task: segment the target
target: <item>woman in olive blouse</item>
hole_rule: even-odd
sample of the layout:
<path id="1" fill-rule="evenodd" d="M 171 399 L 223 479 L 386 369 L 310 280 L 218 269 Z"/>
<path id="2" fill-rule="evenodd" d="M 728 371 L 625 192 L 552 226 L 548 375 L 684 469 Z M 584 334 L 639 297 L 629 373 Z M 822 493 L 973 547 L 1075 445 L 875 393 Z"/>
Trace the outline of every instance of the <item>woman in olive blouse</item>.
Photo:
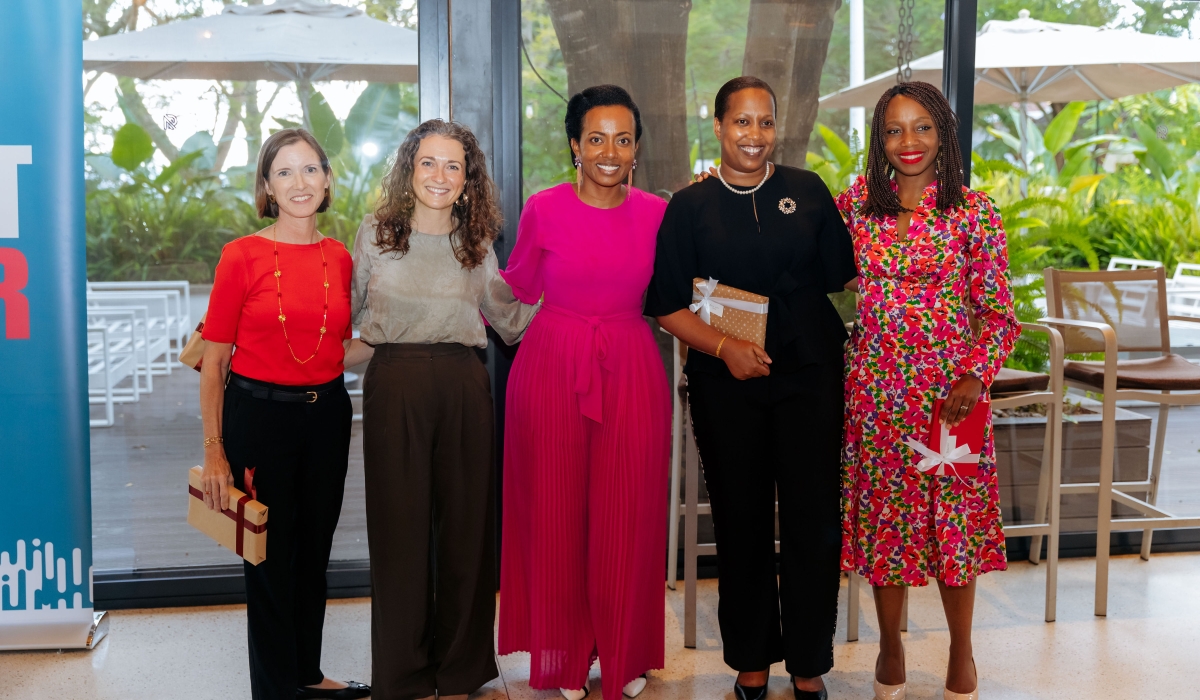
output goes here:
<path id="1" fill-rule="evenodd" d="M 473 134 L 461 124 L 430 120 L 411 131 L 400 148 L 374 216 L 367 217 L 359 231 L 353 256 L 352 315 L 363 340 L 376 348 L 364 380 L 364 458 L 367 520 L 372 580 L 372 623 L 373 697 L 379 700 L 441 697 L 461 699 L 498 675 L 494 659 L 493 630 L 495 611 L 494 421 L 489 376 L 475 349 L 488 346 L 482 315 L 508 344 L 520 339 L 538 307 L 520 303 L 500 276 L 492 243 L 501 219 L 485 158 Z"/>
<path id="2" fill-rule="evenodd" d="M 739 700 L 765 699 L 770 664 L 785 659 L 797 699 L 826 698 L 821 676 L 831 669 L 839 583 L 840 511 L 839 473 L 843 415 L 843 324 L 828 297 L 856 276 L 850 237 L 828 190 L 816 174 L 768 162 L 776 140 L 774 94 L 764 81 L 744 76 L 725 84 L 716 96 L 714 131 L 721 144 L 720 174 L 678 192 L 668 205 L 659 233 L 654 274 L 644 311 L 691 348 L 686 368 L 691 416 L 714 518 L 720 576 L 718 613 L 726 663 L 739 672 L 734 691 Z M 770 298 L 765 347 L 723 335 L 690 312 L 693 278 L 707 278 Z M 776 585 L 775 524 L 776 492 L 779 518 L 779 581 Z"/>

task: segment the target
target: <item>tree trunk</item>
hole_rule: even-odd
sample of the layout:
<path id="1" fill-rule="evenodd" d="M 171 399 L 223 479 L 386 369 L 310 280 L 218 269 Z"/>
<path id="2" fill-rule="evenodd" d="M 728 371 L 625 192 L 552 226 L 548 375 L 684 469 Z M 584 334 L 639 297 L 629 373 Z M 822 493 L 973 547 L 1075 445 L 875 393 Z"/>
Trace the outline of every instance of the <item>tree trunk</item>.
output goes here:
<path id="1" fill-rule="evenodd" d="M 142 127 L 150 136 L 154 144 L 171 163 L 178 158 L 179 154 L 178 148 L 170 141 L 166 133 L 149 112 L 136 88 L 136 81 L 132 78 L 118 75 L 118 99 L 121 107 L 127 118 Z"/>
<path id="2" fill-rule="evenodd" d="M 212 172 L 221 172 L 235 136 L 237 128 L 241 122 L 243 103 L 245 102 L 246 90 L 245 83 L 236 83 L 227 98 L 228 108 L 227 119 L 221 135 L 216 143 L 217 151 Z"/>
<path id="3" fill-rule="evenodd" d="M 644 131 L 639 150 L 635 185 L 664 197 L 686 185 L 690 176 L 685 81 L 687 26 L 691 0 L 549 0 L 548 5 L 568 73 L 568 92 L 573 94 L 587 87 L 608 83 L 619 85 L 628 89 L 641 113 Z"/>
<path id="4" fill-rule="evenodd" d="M 246 134 L 247 150 L 247 164 L 252 165 L 257 164 L 257 157 L 263 143 L 262 126 L 265 116 L 258 102 L 258 82 L 250 82 L 245 84 L 244 122 Z"/>
<path id="5" fill-rule="evenodd" d="M 756 76 L 768 82 L 776 92 L 778 138 L 773 157 L 774 162 L 804 168 L 809 140 L 816 121 L 821 78 L 836 14 L 842 0 L 751 0 L 743 68 L 743 74 Z"/>

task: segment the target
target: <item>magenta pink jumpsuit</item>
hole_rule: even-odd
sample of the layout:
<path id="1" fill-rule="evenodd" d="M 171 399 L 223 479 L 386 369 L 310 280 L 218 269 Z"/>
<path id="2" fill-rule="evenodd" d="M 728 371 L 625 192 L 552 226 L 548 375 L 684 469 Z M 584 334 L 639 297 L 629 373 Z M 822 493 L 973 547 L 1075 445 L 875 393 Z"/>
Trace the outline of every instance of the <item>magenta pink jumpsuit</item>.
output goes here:
<path id="1" fill-rule="evenodd" d="M 530 685 L 535 688 L 583 688 L 593 657 L 599 656 L 604 699 L 619 700 L 623 685 L 647 671 L 664 667 L 664 559 L 670 431 L 669 388 L 659 351 L 642 313 L 643 296 L 653 272 L 656 236 L 667 203 L 635 188 L 618 208 L 600 209 L 582 203 L 568 183 L 532 195 L 522 212 L 517 243 L 503 275 L 520 301 L 544 304 L 528 328 L 508 381 L 504 453 L 502 558 L 498 653 L 531 652 Z"/>

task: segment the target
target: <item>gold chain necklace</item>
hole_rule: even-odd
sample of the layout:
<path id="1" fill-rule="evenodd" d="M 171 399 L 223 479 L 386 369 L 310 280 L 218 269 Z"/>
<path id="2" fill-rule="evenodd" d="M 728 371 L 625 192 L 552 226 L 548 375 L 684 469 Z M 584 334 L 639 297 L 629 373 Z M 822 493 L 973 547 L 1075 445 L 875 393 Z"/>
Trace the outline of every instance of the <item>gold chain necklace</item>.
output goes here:
<path id="1" fill-rule="evenodd" d="M 303 360 L 297 357 L 290 343 L 286 328 L 286 318 L 282 308 L 282 296 L 280 284 L 281 271 L 279 265 L 276 225 L 272 224 L 275 270 L 274 274 L 277 290 L 277 300 L 279 312 L 278 318 L 281 324 L 285 338 L 285 342 L 294 360 L 300 364 L 305 364 L 318 354 L 323 338 L 327 331 L 326 324 L 328 312 L 328 294 L 329 286 L 326 260 L 323 251 L 323 238 L 317 243 L 321 255 L 324 280 L 323 286 L 325 295 L 323 319 L 319 331 L 318 342 L 313 354 Z"/>

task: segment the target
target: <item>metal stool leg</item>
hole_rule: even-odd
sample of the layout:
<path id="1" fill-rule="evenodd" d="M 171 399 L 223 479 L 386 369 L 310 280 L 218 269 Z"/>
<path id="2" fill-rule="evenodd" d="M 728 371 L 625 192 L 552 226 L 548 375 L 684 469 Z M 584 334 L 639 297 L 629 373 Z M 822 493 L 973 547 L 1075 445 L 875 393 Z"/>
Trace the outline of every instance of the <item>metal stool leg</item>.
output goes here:
<path id="1" fill-rule="evenodd" d="M 1158 425 L 1156 431 L 1153 461 L 1149 478 L 1150 488 L 1147 494 L 1147 502 L 1152 505 L 1156 505 L 1161 472 L 1161 467 L 1164 450 L 1170 404 L 1160 404 Z M 1140 555 L 1142 560 L 1148 561 L 1150 557 L 1154 529 L 1148 528 L 1143 531 L 1142 543 Z M 1169 394 L 1165 390 L 1163 394 Z"/>
<path id="2" fill-rule="evenodd" d="M 679 353 L 679 342 L 677 338 L 673 340 L 673 367 L 672 392 L 673 398 L 669 504 L 668 541 L 668 557 L 666 579 L 668 588 L 675 591 L 677 582 L 680 488 L 680 477 L 682 454 L 682 433 L 683 413 L 679 385 L 682 371 Z"/>
<path id="3" fill-rule="evenodd" d="M 697 565 L 698 553 L 698 497 L 699 461 L 695 442 L 691 433 L 690 417 L 685 406 L 684 415 L 684 454 L 685 508 L 684 526 L 685 534 L 685 592 L 684 647 L 689 648 L 696 648 Z"/>
<path id="4" fill-rule="evenodd" d="M 848 574 L 848 596 L 847 619 L 847 634 L 846 638 L 849 643 L 859 640 L 860 589 L 861 577 L 852 569 Z"/>

